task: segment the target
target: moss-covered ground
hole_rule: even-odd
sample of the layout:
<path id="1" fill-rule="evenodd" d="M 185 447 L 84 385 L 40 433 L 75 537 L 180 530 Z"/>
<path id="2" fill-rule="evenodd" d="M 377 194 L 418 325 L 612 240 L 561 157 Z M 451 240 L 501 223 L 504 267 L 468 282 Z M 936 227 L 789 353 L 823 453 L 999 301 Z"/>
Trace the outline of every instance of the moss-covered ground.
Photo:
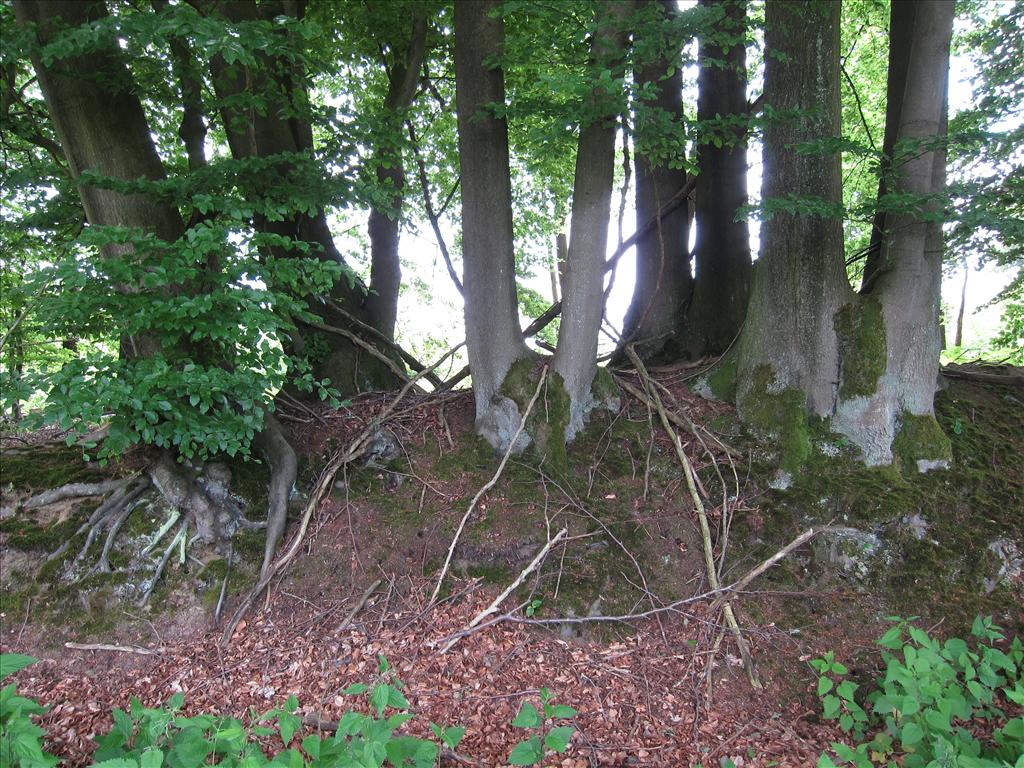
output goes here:
<path id="1" fill-rule="evenodd" d="M 830 523 L 876 533 L 883 545 L 866 581 L 850 575 L 848 586 L 878 598 L 882 607 L 895 614 L 927 616 L 962 631 L 978 613 L 995 614 L 1012 626 L 1024 626 L 1020 605 L 1021 584 L 1004 581 L 992 586 L 1000 565 L 989 545 L 1000 539 L 1024 544 L 1024 401 L 1018 388 L 953 380 L 936 398 L 936 420 L 952 446 L 952 467 L 921 474 L 894 467 L 868 469 L 849 459 L 843 437 L 817 434 L 805 468 L 794 474 L 789 488 L 767 491 L 755 517 L 739 521 L 737 542 L 747 541 L 745 556 L 754 557 L 769 553 L 808 525 Z M 835 583 L 835 573 L 816 561 L 809 546 L 802 557 L 792 558 L 766 577 L 778 588 L 807 587 L 808 580 Z M 770 465 L 754 465 L 756 481 L 766 489 L 776 468 Z"/>

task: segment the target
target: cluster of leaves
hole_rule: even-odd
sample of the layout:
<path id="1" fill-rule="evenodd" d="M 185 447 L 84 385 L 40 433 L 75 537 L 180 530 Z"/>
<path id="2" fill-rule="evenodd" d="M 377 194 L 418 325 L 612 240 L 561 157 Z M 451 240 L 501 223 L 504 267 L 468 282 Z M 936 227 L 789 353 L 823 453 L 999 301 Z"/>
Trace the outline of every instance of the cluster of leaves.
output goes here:
<path id="1" fill-rule="evenodd" d="M 859 686 L 846 677 L 850 671 L 830 653 L 811 662 L 819 674 L 818 693 L 822 699 L 825 719 L 838 720 L 841 728 L 853 737 L 854 746 L 834 742 L 835 758 L 822 754 L 817 768 L 833 768 L 837 766 L 927 768 L 955 765 L 965 768 L 1022 768 L 1024 764 L 1024 717 L 1007 713 L 1008 706 L 1024 706 L 1024 644 L 1016 637 L 1005 652 L 995 645 L 1005 639 L 990 618 L 977 617 L 972 628 L 973 643 L 954 637 L 943 644 L 906 620 L 893 618 L 894 624 L 879 640 L 886 673 L 865 695 L 858 694 Z M 986 723 L 995 724 L 988 739 L 980 740 L 971 729 Z"/>
<path id="2" fill-rule="evenodd" d="M 373 685 L 355 683 L 343 691 L 346 695 L 367 697 L 370 714 L 350 710 L 338 722 L 333 736 L 325 737 L 320 731 L 301 737 L 298 747 L 292 746 L 304 723 L 297 713 L 299 702 L 293 695 L 281 707 L 259 716 L 251 714 L 248 725 L 237 718 L 204 714 L 183 716 L 184 696 L 176 693 L 162 708 L 146 708 L 133 698 L 129 712 L 114 709 L 112 730 L 98 738 L 93 760 L 98 768 L 196 768 L 213 763 L 226 768 L 383 768 L 432 768 L 437 764 L 441 746 L 455 751 L 465 734 L 465 727 L 429 724 L 435 741 L 397 732 L 403 725 L 413 719 L 402 684 L 382 655 L 378 661 L 378 673 Z M 41 750 L 44 730 L 31 721 L 31 716 L 45 713 L 46 709 L 33 701 L 17 695 L 13 682 L 0 692 L 0 765 L 16 768 L 51 768 L 59 759 Z M 526 701 L 511 725 L 536 731 L 535 735 L 517 745 L 508 758 L 511 765 L 536 765 L 549 751 L 564 752 L 575 730 L 570 726 L 553 726 L 554 721 L 575 717 L 575 709 L 555 703 L 549 690 L 539 692 L 544 714 Z M 0 680 L 35 662 L 31 656 L 4 654 L 0 656 Z M 265 746 L 279 740 L 284 748 L 268 758 Z"/>
<path id="3" fill-rule="evenodd" d="M 27 768 L 50 768 L 58 762 L 58 758 L 42 750 L 41 739 L 45 732 L 31 720 L 32 716 L 45 713 L 46 709 L 30 699 L 16 695 L 16 684 L 12 683 L 0 689 L 0 765 Z M 29 656 L 18 654 L 0 654 L 0 681 L 33 663 L 35 659 Z"/>

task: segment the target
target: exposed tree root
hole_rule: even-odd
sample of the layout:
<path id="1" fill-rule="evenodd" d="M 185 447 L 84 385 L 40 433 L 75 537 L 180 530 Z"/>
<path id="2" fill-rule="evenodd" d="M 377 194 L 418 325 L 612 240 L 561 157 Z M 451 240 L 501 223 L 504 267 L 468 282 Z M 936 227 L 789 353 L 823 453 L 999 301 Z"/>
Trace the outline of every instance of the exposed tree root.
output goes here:
<path id="1" fill-rule="evenodd" d="M 288 500 L 296 480 L 298 463 L 295 452 L 285 437 L 278 421 L 272 416 L 268 416 L 263 430 L 256 439 L 256 446 L 266 459 L 272 469 L 268 492 L 267 525 L 264 556 L 260 572 L 261 579 L 265 576 L 272 562 L 282 539 L 286 523 Z"/>
<path id="2" fill-rule="evenodd" d="M 24 510 L 31 510 L 67 499 L 94 496 L 102 496 L 129 485 L 134 478 L 128 477 L 96 483 L 72 483 L 45 491 L 30 498 L 21 505 Z"/>

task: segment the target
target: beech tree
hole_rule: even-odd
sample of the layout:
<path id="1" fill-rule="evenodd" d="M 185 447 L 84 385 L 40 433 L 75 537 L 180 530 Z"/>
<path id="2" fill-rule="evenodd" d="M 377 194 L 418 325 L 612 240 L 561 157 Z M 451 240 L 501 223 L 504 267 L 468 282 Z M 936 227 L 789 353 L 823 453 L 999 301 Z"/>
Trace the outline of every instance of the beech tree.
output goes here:
<path id="1" fill-rule="evenodd" d="M 888 118 L 897 122 L 895 143 L 903 150 L 890 184 L 904 202 L 886 233 L 882 249 L 882 272 L 869 295 L 856 298 L 846 278 L 843 255 L 840 160 L 827 139 L 839 136 L 839 5 L 827 3 L 806 4 L 772 0 L 766 6 L 766 43 L 765 102 L 773 117 L 765 131 L 764 197 L 771 218 L 763 224 L 761 257 L 756 266 L 747 321 L 739 343 L 737 363 L 737 401 L 741 416 L 750 424 L 781 439 L 785 468 L 796 469 L 811 451 L 809 417 L 820 417 L 859 448 L 868 465 L 891 463 L 894 454 L 921 470 L 940 465 L 949 458 L 949 444 L 933 417 L 933 404 L 939 348 L 938 294 L 942 256 L 941 206 L 944 178 L 945 99 L 953 2 L 916 3 L 913 22 L 890 44 L 910 49 L 905 75 L 890 79 Z M 908 194 L 915 201 L 912 208 L 905 206 Z"/>
<path id="2" fill-rule="evenodd" d="M 65 384 L 51 405 L 81 417 L 98 416 L 92 408 L 117 404 L 119 420 L 112 423 L 108 449 L 119 450 L 127 441 L 125 430 L 130 423 L 161 450 L 148 475 L 171 505 L 185 512 L 201 541 L 224 546 L 239 521 L 213 488 L 214 482 L 200 483 L 177 459 L 176 445 L 188 454 L 209 451 L 209 441 L 228 451 L 225 432 L 257 439 L 273 466 L 265 569 L 283 530 L 287 499 L 297 469 L 294 454 L 271 415 L 257 421 L 241 378 L 231 376 L 230 367 L 237 362 L 232 346 L 200 331 L 203 306 L 210 307 L 220 298 L 228 301 L 218 309 L 229 309 L 232 297 L 218 297 L 207 281 L 208 260 L 181 249 L 186 229 L 178 210 L 161 197 L 158 186 L 167 176 L 152 140 L 149 125 L 114 37 L 105 33 L 81 47 L 63 32 L 78 31 L 108 18 L 103 2 L 20 1 L 13 4 L 20 24 L 32 25 L 41 46 L 32 59 L 52 123 L 90 226 L 96 228 L 102 258 L 91 267 L 112 281 L 117 295 L 140 294 L 144 286 L 157 289 L 151 300 L 160 306 L 146 317 L 128 317 L 120 337 L 120 362 L 98 370 L 66 365 L 64 375 L 93 381 L 95 404 L 76 402 Z M 189 392 L 186 381 L 178 382 L 185 392 L 164 388 L 152 404 L 138 396 L 147 383 L 172 368 L 191 373 L 210 388 L 201 395 L 192 389 L 192 404 L 214 401 L 212 418 L 204 419 L 194 412 L 191 428 L 183 434 L 172 425 L 161 430 L 159 412 L 175 412 L 171 399 Z M 58 66 L 53 64 L 53 47 L 66 51 Z M 82 287 L 71 281 L 65 288 L 70 291 Z M 200 325 L 180 318 L 200 317 Z M 80 295 L 84 311 L 90 298 Z M 265 316 L 265 329 L 275 324 Z M 118 394 L 118 384 L 129 389 Z"/>
<path id="3" fill-rule="evenodd" d="M 668 359 L 678 356 L 684 316 L 693 291 L 689 249 L 690 211 L 685 201 L 663 217 L 660 211 L 685 192 L 687 181 L 685 150 L 686 138 L 683 122 L 682 71 L 677 41 L 659 40 L 664 34 L 658 25 L 648 24 L 642 28 L 653 40 L 637 40 L 638 47 L 646 43 L 655 53 L 655 61 L 637 66 L 635 74 L 637 95 L 634 118 L 636 206 L 637 222 L 658 221 L 651 230 L 638 239 L 636 246 L 636 277 L 632 299 L 623 323 L 623 344 L 634 343 L 641 358 L 650 359 L 661 353 Z M 672 0 L 645 0 L 639 12 L 653 10 L 665 20 L 672 20 L 678 12 Z"/>
<path id="4" fill-rule="evenodd" d="M 702 134 L 696 142 L 698 173 L 694 195 L 696 231 L 694 258 L 697 275 L 686 317 L 685 346 L 691 357 L 724 352 L 736 339 L 746 316 L 750 284 L 751 258 L 747 223 L 741 215 L 747 200 L 747 172 L 746 133 L 748 121 L 748 103 L 746 90 L 746 17 L 744 0 L 716 3 L 702 0 L 700 5 L 721 15 L 700 39 L 697 120 Z"/>

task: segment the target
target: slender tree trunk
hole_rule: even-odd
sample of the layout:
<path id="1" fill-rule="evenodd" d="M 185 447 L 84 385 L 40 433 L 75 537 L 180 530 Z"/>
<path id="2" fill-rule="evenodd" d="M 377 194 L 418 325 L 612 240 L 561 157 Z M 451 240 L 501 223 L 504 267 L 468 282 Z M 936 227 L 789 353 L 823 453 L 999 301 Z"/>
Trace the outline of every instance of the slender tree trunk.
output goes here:
<path id="1" fill-rule="evenodd" d="M 842 221 L 838 218 L 776 212 L 761 227 L 761 255 L 755 267 L 748 317 L 739 343 L 737 404 L 742 418 L 759 430 L 779 438 L 783 447 L 783 465 L 790 470 L 799 466 L 810 452 L 807 414 L 825 417 L 832 413 L 839 366 L 839 351 L 832 318 L 851 297 L 844 266 Z M 801 117 L 771 121 L 765 130 L 762 198 L 766 201 L 791 195 L 814 196 L 837 206 L 842 204 L 840 155 L 796 152 L 794 144 L 840 135 L 839 71 L 839 33 L 840 7 L 838 3 L 771 0 L 766 4 L 766 45 L 765 104 L 778 113 L 800 112 Z"/>
<path id="2" fill-rule="evenodd" d="M 716 129 L 722 145 L 701 141 L 697 148 L 697 159 L 700 170 L 695 191 L 697 237 L 695 247 L 696 276 L 692 302 L 687 316 L 686 345 L 691 356 L 722 353 L 733 343 L 745 320 L 750 285 L 751 263 L 748 226 L 736 217 L 747 202 L 747 164 L 745 130 L 742 126 Z M 745 117 L 747 113 L 745 42 L 745 0 L 731 0 L 723 5 L 723 17 L 709 36 L 702 39 L 699 46 L 698 121 Z M 710 0 L 701 0 L 702 7 L 711 8 L 716 4 Z"/>
<path id="3" fill-rule="evenodd" d="M 563 285 L 562 315 L 553 367 L 569 397 L 569 410 L 564 432 L 565 441 L 570 442 L 582 428 L 587 414 L 595 405 L 592 387 L 596 370 L 596 352 L 603 311 L 603 280 L 614 170 L 616 122 L 621 94 L 606 91 L 603 86 L 596 86 L 590 97 L 595 116 L 590 123 L 581 127 L 577 151 L 568 254 Z M 591 57 L 593 62 L 616 73 L 622 73 L 624 51 L 628 37 L 626 23 L 634 8 L 634 2 L 603 2 L 597 6 L 599 26 L 592 42 Z"/>
<path id="4" fill-rule="evenodd" d="M 516 291 L 507 123 L 488 109 L 489 104 L 505 104 L 504 79 L 501 69 L 484 63 L 504 48 L 504 21 L 496 13 L 500 6 L 499 0 L 455 0 L 455 74 L 463 212 L 462 217 L 466 340 L 476 404 L 476 430 L 497 449 L 506 449 L 520 422 L 519 408 L 514 401 L 501 393 L 502 384 L 515 362 L 530 358 L 519 324 Z"/>
<path id="5" fill-rule="evenodd" d="M 382 188 L 393 190 L 388 208 L 374 207 L 371 211 L 368 227 L 371 246 L 371 291 L 367 298 L 366 307 L 370 324 L 393 340 L 397 316 L 398 296 L 401 283 L 401 266 L 399 256 L 399 227 L 404 198 L 405 176 L 399 139 L 402 134 L 403 114 L 413 101 L 426 48 L 427 23 L 424 6 L 418 5 L 413 8 L 412 30 L 409 41 L 399 63 L 388 71 L 389 87 L 383 106 L 385 122 L 391 132 L 375 150 L 372 164 L 376 166 L 377 179 Z"/>
<path id="6" fill-rule="evenodd" d="M 954 343 L 954 347 L 961 347 L 963 342 L 963 328 L 966 304 L 967 282 L 968 284 L 969 270 L 966 260 L 963 265 L 964 269 L 964 276 L 962 286 L 959 308 L 957 318 Z"/>
<path id="7" fill-rule="evenodd" d="M 893 171 L 893 158 L 899 127 L 904 94 L 902 85 L 906 80 L 911 50 L 910 41 L 918 6 L 918 2 L 895 2 L 890 5 L 890 18 L 887 84 L 886 119 L 884 134 L 877 201 L 882 202 L 889 189 L 889 178 Z M 882 244 L 891 221 L 887 221 L 886 213 L 880 209 L 875 212 L 862 281 L 861 292 L 868 293 L 881 268 Z"/>
<path id="8" fill-rule="evenodd" d="M 682 205 L 658 221 L 657 226 L 638 240 L 636 247 L 636 278 L 633 296 L 623 325 L 623 344 L 634 343 L 641 358 L 647 360 L 656 358 L 663 353 L 668 357 L 676 356 L 685 308 L 691 297 L 692 283 L 689 250 L 689 217 L 687 206 Z M 687 182 L 682 146 L 672 164 L 666 157 L 652 159 L 642 148 L 652 139 L 651 131 L 663 131 L 666 124 L 679 124 L 682 119 L 682 70 L 674 55 L 665 54 L 661 59 L 638 69 L 635 75 L 638 88 L 653 90 L 654 98 L 648 102 L 637 104 L 635 112 L 635 132 L 636 218 L 639 223 L 656 217 L 664 205 L 676 196 Z M 678 13 L 674 0 L 642 0 L 643 4 L 659 6 L 667 21 Z M 659 148 L 664 145 L 657 141 L 654 146 Z"/>

